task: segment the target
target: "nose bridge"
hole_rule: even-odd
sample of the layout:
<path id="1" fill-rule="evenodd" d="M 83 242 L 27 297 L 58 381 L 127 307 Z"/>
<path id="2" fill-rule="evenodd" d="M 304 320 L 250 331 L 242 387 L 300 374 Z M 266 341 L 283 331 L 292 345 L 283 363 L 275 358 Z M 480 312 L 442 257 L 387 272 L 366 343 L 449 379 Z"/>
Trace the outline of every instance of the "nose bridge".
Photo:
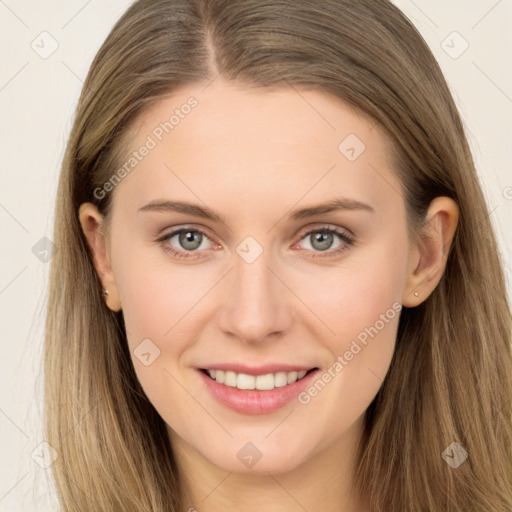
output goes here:
<path id="1" fill-rule="evenodd" d="M 224 331 L 232 333 L 245 342 L 256 342 L 264 340 L 268 335 L 285 331 L 290 327 L 291 316 L 286 291 L 284 286 L 268 267 L 272 267 L 269 254 L 264 250 L 256 259 L 245 258 L 243 253 L 234 255 L 234 269 L 229 284 L 228 296 L 222 316 L 222 327 Z"/>

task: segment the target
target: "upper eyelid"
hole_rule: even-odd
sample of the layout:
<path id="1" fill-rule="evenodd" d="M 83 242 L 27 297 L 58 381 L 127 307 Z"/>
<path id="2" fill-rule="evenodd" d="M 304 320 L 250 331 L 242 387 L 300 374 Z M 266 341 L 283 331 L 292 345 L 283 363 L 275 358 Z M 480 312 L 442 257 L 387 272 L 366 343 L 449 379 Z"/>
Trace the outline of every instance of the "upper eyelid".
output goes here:
<path id="1" fill-rule="evenodd" d="M 316 226 L 305 227 L 295 232 L 294 238 L 299 236 L 299 241 L 302 240 L 312 232 L 325 230 L 333 232 L 334 235 L 339 237 L 341 236 L 333 231 L 337 231 L 346 232 L 344 233 L 353 243 L 355 236 L 353 232 L 347 228 L 337 226 L 327 223 L 320 223 Z M 163 234 L 159 237 L 159 240 L 172 238 L 183 231 L 189 230 L 198 232 L 205 236 L 214 244 L 221 245 L 214 237 L 210 236 L 208 230 L 203 227 L 198 227 L 191 225 L 183 225 L 173 228 L 171 228 L 170 231 Z M 195 252 L 194 250 L 189 252 Z"/>
<path id="2" fill-rule="evenodd" d="M 201 227 L 197 227 L 190 225 L 184 225 L 180 226 L 171 228 L 168 231 L 164 229 L 162 234 L 158 236 L 158 239 L 167 239 L 175 236 L 181 232 L 189 230 L 189 231 L 193 231 L 198 232 L 205 236 L 213 242 L 218 243 L 213 239 L 216 237 L 211 236 L 206 228 Z"/>

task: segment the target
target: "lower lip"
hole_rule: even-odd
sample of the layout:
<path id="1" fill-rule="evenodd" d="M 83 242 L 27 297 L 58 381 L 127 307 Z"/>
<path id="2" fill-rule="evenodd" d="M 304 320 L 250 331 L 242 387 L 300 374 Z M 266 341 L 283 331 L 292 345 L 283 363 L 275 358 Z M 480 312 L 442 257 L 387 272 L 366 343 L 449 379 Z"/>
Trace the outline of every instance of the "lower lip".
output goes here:
<path id="1" fill-rule="evenodd" d="M 276 411 L 290 402 L 301 392 L 308 387 L 319 370 L 317 369 L 309 373 L 301 379 L 291 384 L 269 390 L 241 390 L 237 388 L 224 385 L 211 378 L 201 370 L 197 370 L 211 394 L 223 405 L 239 413 L 256 415 L 270 413 Z"/>

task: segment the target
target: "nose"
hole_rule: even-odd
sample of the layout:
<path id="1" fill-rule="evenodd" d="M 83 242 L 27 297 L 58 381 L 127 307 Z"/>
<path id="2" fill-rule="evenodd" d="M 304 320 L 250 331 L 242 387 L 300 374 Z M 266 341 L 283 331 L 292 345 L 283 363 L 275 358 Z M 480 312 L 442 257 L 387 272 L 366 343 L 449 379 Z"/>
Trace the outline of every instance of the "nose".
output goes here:
<path id="1" fill-rule="evenodd" d="M 248 344 L 262 343 L 266 340 L 275 339 L 290 329 L 293 321 L 292 306 L 289 302 L 291 293 L 279 277 L 272 262 L 268 261 L 265 250 L 262 255 L 255 261 L 248 263 L 235 254 L 235 268 L 229 274 L 225 301 L 221 307 L 221 311 L 218 318 L 220 327 L 224 332 L 237 337 L 241 341 Z"/>

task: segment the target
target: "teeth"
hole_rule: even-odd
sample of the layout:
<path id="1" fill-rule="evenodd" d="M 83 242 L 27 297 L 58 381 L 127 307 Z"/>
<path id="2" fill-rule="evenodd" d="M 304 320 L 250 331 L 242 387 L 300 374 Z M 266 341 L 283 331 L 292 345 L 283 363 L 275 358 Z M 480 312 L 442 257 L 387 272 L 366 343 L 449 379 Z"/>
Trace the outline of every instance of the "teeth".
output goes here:
<path id="1" fill-rule="evenodd" d="M 248 375 L 241 373 L 237 375 L 236 386 L 238 389 L 251 390 L 255 389 L 255 385 L 256 377 L 254 376 Z"/>
<path id="2" fill-rule="evenodd" d="M 279 372 L 275 374 L 274 375 L 274 386 L 277 387 L 282 387 L 286 385 L 287 385 L 287 373 L 285 372 Z"/>
<path id="3" fill-rule="evenodd" d="M 230 387 L 235 387 L 242 390 L 271 390 L 277 387 L 282 387 L 293 383 L 302 378 L 306 375 L 307 371 L 305 370 L 299 372 L 295 371 L 287 372 L 279 372 L 256 376 L 240 373 L 236 373 L 232 371 L 214 370 L 207 370 L 210 377 L 220 383 Z"/>
<path id="4" fill-rule="evenodd" d="M 225 372 L 224 385 L 232 387 L 236 387 L 237 383 L 237 375 L 235 372 L 231 371 L 227 371 Z"/>
<path id="5" fill-rule="evenodd" d="M 267 375 L 263 375 L 257 376 L 256 381 L 256 389 L 261 390 L 270 390 L 274 389 L 274 375 L 272 374 L 265 374 Z"/>

